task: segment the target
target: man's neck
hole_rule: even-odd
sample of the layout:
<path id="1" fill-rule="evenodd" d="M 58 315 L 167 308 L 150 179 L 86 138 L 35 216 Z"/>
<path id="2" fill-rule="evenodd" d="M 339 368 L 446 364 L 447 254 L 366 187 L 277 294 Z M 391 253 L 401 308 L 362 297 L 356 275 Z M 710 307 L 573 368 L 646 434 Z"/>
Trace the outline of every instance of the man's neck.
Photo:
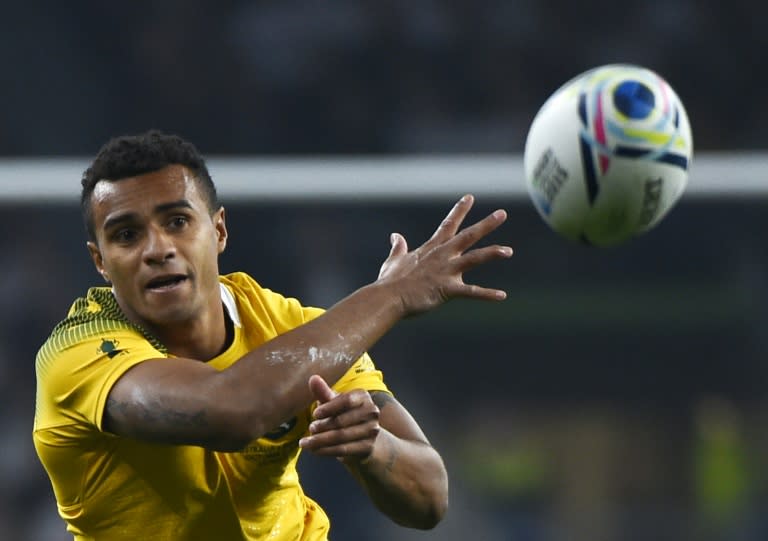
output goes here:
<path id="1" fill-rule="evenodd" d="M 228 348 L 234 338 L 234 326 L 219 295 L 210 300 L 210 307 L 199 312 L 194 318 L 155 326 L 151 321 L 137 321 L 141 326 L 161 343 L 170 355 L 207 362 L 220 354 Z"/>
<path id="2" fill-rule="evenodd" d="M 174 326 L 165 327 L 157 334 L 158 338 L 166 347 L 171 354 L 177 357 L 181 357 L 204 361 L 208 361 L 216 357 L 228 348 L 234 338 L 234 326 L 222 303 L 218 303 L 218 310 L 208 311 L 209 316 Z"/>

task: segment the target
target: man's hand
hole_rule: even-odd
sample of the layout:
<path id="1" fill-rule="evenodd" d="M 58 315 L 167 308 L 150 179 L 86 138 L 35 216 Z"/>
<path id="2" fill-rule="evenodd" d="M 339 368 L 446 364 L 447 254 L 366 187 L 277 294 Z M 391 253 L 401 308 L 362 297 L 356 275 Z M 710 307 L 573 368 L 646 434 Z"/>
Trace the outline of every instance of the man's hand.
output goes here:
<path id="1" fill-rule="evenodd" d="M 489 300 L 502 300 L 507 297 L 504 291 L 464 283 L 463 273 L 488 262 L 509 257 L 513 254 L 510 247 L 496 245 L 474 248 L 477 243 L 499 227 L 508 218 L 505 210 L 497 210 L 475 224 L 460 230 L 462 224 L 474 202 L 473 196 L 465 195 L 455 205 L 429 240 L 410 252 L 406 239 L 398 233 L 391 234 L 391 251 L 380 270 L 378 283 L 396 283 L 405 314 L 416 314 L 429 310 L 453 297 L 462 297 Z"/>
<path id="2" fill-rule="evenodd" d="M 414 528 L 429 529 L 435 527 L 445 514 L 448 504 L 448 487 L 447 472 L 440 456 L 431 446 L 416 422 L 406 410 L 389 393 L 370 393 L 360 390 L 338 394 L 331 389 L 322 377 L 314 375 L 309 378 L 309 386 L 318 403 L 310 429 L 310 436 L 300 439 L 300 446 L 319 455 L 337 457 L 361 484 L 377 508 L 398 524 Z"/>
<path id="3" fill-rule="evenodd" d="M 300 439 L 300 446 L 318 455 L 336 457 L 343 461 L 363 461 L 371 455 L 376 438 L 380 431 L 379 418 L 379 409 L 365 390 L 356 390 L 340 394 L 335 392 L 321 376 L 314 375 L 309 378 L 309 388 L 319 404 L 313 413 L 314 421 L 309 425 L 310 436 Z"/>

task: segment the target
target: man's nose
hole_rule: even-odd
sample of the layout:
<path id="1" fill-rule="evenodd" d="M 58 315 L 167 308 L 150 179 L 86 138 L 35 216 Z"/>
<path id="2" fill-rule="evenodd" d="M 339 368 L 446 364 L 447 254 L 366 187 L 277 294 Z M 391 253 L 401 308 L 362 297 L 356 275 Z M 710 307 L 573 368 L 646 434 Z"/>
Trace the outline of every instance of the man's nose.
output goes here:
<path id="1" fill-rule="evenodd" d="M 166 232 L 159 228 L 153 227 L 148 229 L 144 252 L 144 259 L 147 264 L 155 264 L 162 263 L 175 256 L 176 248 L 171 238 Z"/>

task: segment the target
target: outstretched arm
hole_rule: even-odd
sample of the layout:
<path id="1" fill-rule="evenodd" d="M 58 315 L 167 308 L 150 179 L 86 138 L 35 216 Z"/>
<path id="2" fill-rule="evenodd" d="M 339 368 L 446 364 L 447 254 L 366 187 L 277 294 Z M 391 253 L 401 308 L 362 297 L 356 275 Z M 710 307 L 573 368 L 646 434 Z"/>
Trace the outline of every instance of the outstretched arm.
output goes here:
<path id="1" fill-rule="evenodd" d="M 473 225 L 460 229 L 474 201 L 473 196 L 464 196 L 452 209 L 428 241 L 410 252 L 402 235 L 392 234 L 392 248 L 376 281 L 357 290 L 317 318 L 254 349 L 225 370 L 219 371 L 201 361 L 181 358 L 150 359 L 129 369 L 111 388 L 104 418 L 104 428 L 119 435 L 161 443 L 199 445 L 218 450 L 238 450 L 309 405 L 315 399 L 306 385 L 310 375 L 317 374 L 330 382 L 336 382 L 364 352 L 368 350 L 399 321 L 408 316 L 432 310 L 449 299 L 458 297 L 487 300 L 502 300 L 506 296 L 504 291 L 464 283 L 464 273 L 485 263 L 509 257 L 513 251 L 508 247 L 495 245 L 478 248 L 474 246 L 505 221 L 506 213 L 499 209 Z"/>
<path id="2" fill-rule="evenodd" d="M 430 444 L 421 429 L 406 409 L 390 394 L 383 392 L 368 393 L 360 390 L 337 395 L 320 376 L 311 376 L 309 385 L 319 404 L 314 413 L 314 420 L 310 426 L 310 435 L 299 442 L 302 447 L 319 455 L 337 457 L 362 485 L 377 508 L 397 523 L 407 527 L 430 529 L 437 525 L 446 512 L 448 504 L 448 482 L 446 470 L 439 454 Z"/>

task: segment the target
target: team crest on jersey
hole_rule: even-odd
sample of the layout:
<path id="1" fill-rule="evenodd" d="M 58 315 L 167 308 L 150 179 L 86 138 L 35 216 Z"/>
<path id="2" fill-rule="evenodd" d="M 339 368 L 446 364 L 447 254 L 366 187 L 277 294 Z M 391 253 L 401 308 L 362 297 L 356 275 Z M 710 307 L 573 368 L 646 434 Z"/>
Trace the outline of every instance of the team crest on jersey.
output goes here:
<path id="1" fill-rule="evenodd" d="M 106 355 L 110 358 L 113 358 L 117 355 L 123 351 L 118 349 L 119 341 L 115 339 L 103 339 L 98 349 L 98 352 Z"/>

